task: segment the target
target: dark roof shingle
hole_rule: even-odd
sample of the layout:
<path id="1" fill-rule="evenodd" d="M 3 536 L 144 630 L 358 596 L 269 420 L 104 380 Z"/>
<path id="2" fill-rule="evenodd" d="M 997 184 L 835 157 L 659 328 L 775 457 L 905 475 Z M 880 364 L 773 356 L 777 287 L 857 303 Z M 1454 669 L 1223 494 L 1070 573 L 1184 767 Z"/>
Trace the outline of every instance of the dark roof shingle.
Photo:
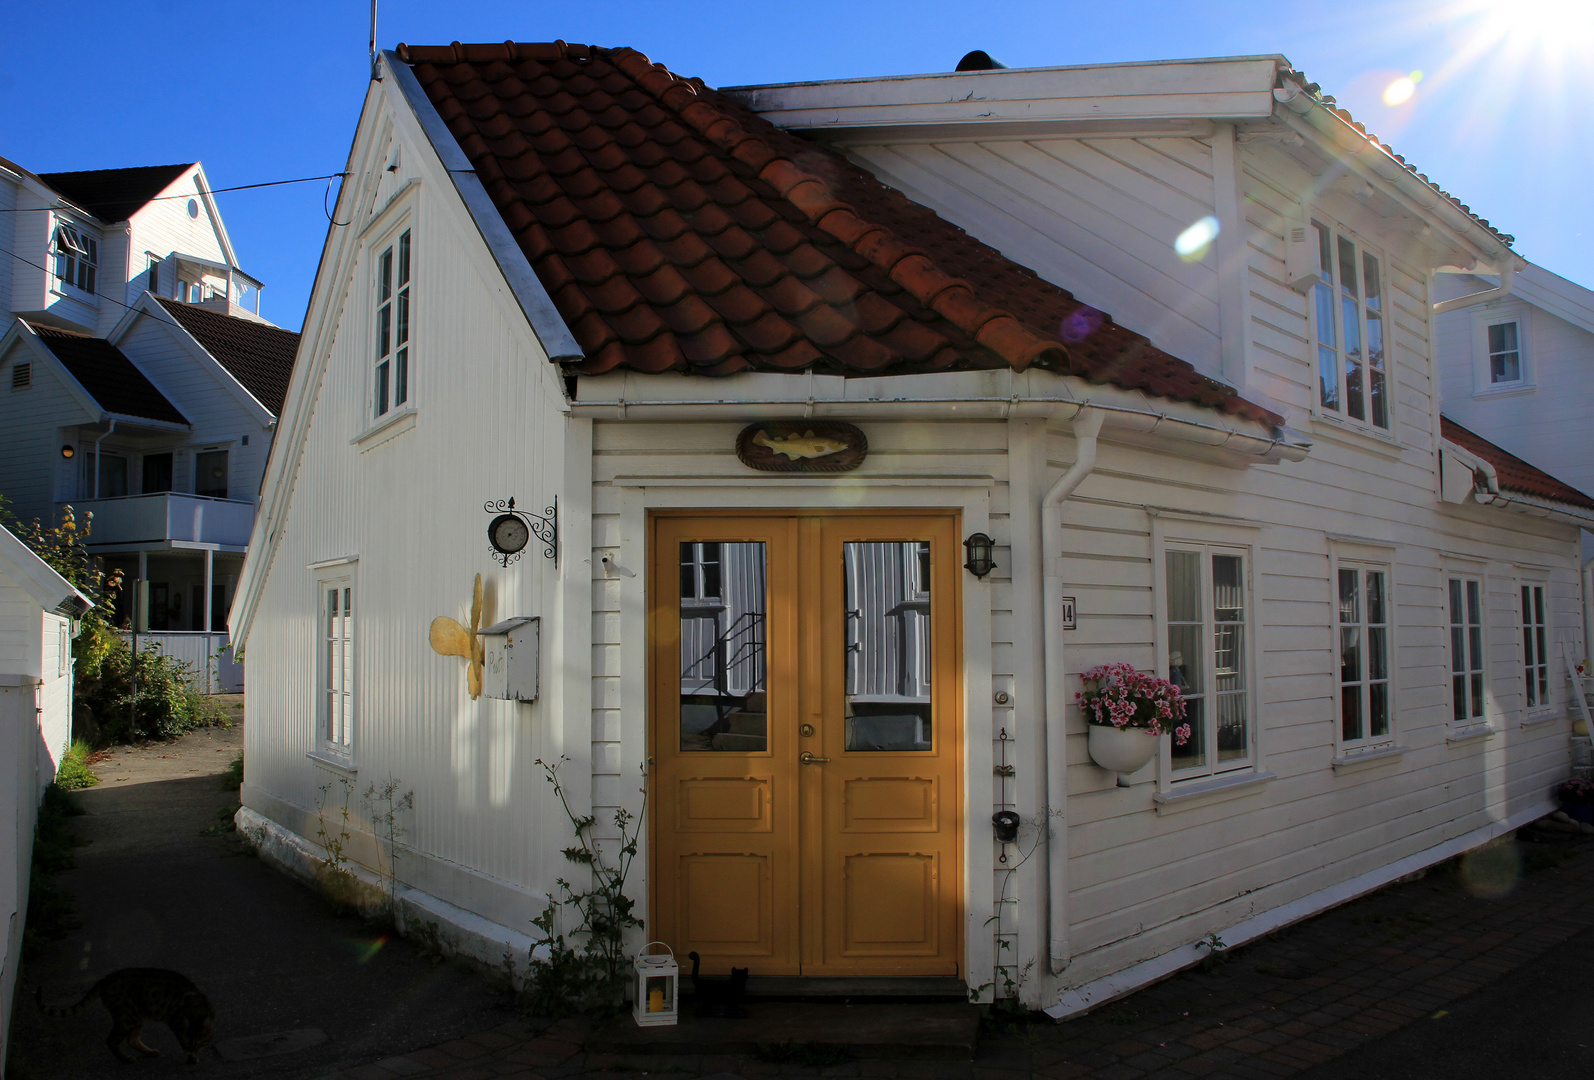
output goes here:
<path id="1" fill-rule="evenodd" d="M 127 220 L 195 163 L 38 174 L 39 178 L 53 189 L 105 222 L 112 223 Z"/>
<path id="2" fill-rule="evenodd" d="M 696 80 L 681 79 L 632 49 L 508 42 L 489 45 L 400 46 L 399 50 L 468 159 L 585 354 L 571 369 L 592 375 L 619 369 L 711 375 L 748 371 L 814 371 L 855 376 L 1036 366 L 1169 399 L 1194 402 L 1273 426 L 1283 419 L 1216 382 L 890 188 L 842 155 L 799 139 Z"/>
<path id="3" fill-rule="evenodd" d="M 76 380 L 105 411 L 126 416 L 188 425 L 189 421 L 144 375 L 124 354 L 108 341 L 36 323 L 28 323 L 30 328 Z"/>
<path id="4" fill-rule="evenodd" d="M 184 329 L 274 415 L 280 416 L 291 376 L 300 335 L 295 332 L 210 310 L 204 307 L 166 298 L 158 298 L 160 303 Z"/>
<path id="5" fill-rule="evenodd" d="M 1594 499 L 1547 473 L 1533 466 L 1447 417 L 1441 416 L 1441 436 L 1494 467 L 1500 489 L 1543 499 L 1569 504 L 1594 511 Z"/>

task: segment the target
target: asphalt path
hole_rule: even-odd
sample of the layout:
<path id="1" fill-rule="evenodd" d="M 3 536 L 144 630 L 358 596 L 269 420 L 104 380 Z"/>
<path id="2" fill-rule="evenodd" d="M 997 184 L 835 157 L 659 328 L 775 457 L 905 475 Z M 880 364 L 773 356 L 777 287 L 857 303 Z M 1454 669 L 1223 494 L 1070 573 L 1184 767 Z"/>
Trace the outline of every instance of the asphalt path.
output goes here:
<path id="1" fill-rule="evenodd" d="M 232 833 L 207 833 L 218 821 L 217 813 L 236 806 L 236 791 L 221 790 L 219 778 L 242 745 L 242 726 L 199 730 L 172 742 L 120 749 L 96 768 L 101 784 L 76 794 L 87 814 L 73 819 L 75 830 L 88 841 L 59 881 L 74 897 L 82 926 L 63 940 L 50 943 L 22 969 L 8 1075 L 11 1080 L 57 1080 L 204 1075 L 209 1080 L 261 1077 L 306 1080 L 499 1025 L 519 1016 L 512 999 L 491 989 L 485 977 L 454 962 L 436 962 L 355 919 L 336 915 L 318 896 L 254 859 Z M 217 1012 L 215 1043 L 201 1058 L 202 1070 L 189 1071 L 174 1037 L 161 1023 L 147 1026 L 143 1039 L 162 1056 L 125 1066 L 114 1060 L 104 1043 L 111 1021 L 97 1002 L 69 1019 L 45 1018 L 32 1004 L 34 987 L 42 985 L 49 1004 L 70 1004 L 103 975 L 124 967 L 164 967 L 183 972 L 209 996 Z"/>

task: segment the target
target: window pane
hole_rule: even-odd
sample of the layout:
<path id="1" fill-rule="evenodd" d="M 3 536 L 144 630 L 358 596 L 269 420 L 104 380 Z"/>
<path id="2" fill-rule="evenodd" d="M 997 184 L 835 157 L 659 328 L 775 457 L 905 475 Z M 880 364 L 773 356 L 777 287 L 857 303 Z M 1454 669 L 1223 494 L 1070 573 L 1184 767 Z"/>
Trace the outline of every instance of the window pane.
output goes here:
<path id="1" fill-rule="evenodd" d="M 1515 352 L 1518 348 L 1518 325 L 1514 322 L 1508 322 L 1488 326 L 1489 348 L 1491 354 L 1506 352 Z"/>
<path id="2" fill-rule="evenodd" d="M 1466 676 L 1462 674 L 1455 674 L 1452 679 L 1453 717 L 1456 722 L 1463 722 L 1468 718 L 1467 702 Z"/>
<path id="3" fill-rule="evenodd" d="M 376 372 L 376 379 L 374 409 L 375 415 L 379 416 L 383 415 L 388 411 L 389 389 L 389 363 L 383 363 L 378 365 Z"/>
<path id="4" fill-rule="evenodd" d="M 1318 340 L 1320 395 L 1321 404 L 1325 408 L 1337 410 L 1339 406 L 1339 384 L 1338 357 L 1335 331 L 1333 295 L 1330 286 L 1319 284 L 1314 287 Z"/>
<path id="5" fill-rule="evenodd" d="M 226 498 L 228 494 L 228 451 L 213 451 L 196 454 L 195 459 L 195 491 L 197 495 L 219 498 Z"/>
<path id="6" fill-rule="evenodd" d="M 1359 683 L 1362 677 L 1360 654 L 1360 629 L 1346 626 L 1340 630 L 1341 683 Z"/>
<path id="7" fill-rule="evenodd" d="M 1340 266 L 1340 285 L 1343 292 L 1353 300 L 1358 298 L 1358 276 L 1354 244 L 1348 239 L 1342 236 L 1337 238 L 1337 242 Z"/>
<path id="8" fill-rule="evenodd" d="M 1199 622 L 1202 618 L 1200 571 L 1200 553 L 1184 551 L 1169 551 L 1166 556 L 1168 603 L 1168 618 L 1170 623 Z"/>
<path id="9" fill-rule="evenodd" d="M 1453 672 L 1464 672 L 1466 668 L 1465 635 L 1465 628 L 1460 626 L 1452 626 L 1451 631 L 1451 655 Z"/>
<path id="10" fill-rule="evenodd" d="M 1464 621 L 1462 613 L 1462 583 L 1460 579 L 1452 578 L 1449 582 L 1449 609 L 1450 621 L 1453 625 L 1460 624 Z"/>
<path id="11" fill-rule="evenodd" d="M 1318 239 L 1320 272 L 1326 280 L 1332 280 L 1332 266 L 1331 243 L 1327 229 L 1314 223 L 1313 227 Z"/>
<path id="12" fill-rule="evenodd" d="M 1387 654 L 1387 629 L 1383 627 L 1368 627 L 1367 648 L 1368 678 L 1372 680 L 1384 680 L 1388 679 Z"/>
<path id="13" fill-rule="evenodd" d="M 1362 739 L 1361 690 L 1359 685 L 1344 685 L 1341 692 L 1341 708 L 1342 738 L 1346 741 Z"/>
<path id="14" fill-rule="evenodd" d="M 392 274 L 393 252 L 389 247 L 380 257 L 378 273 L 378 296 L 379 302 L 385 302 L 390 298 L 392 291 Z"/>
<path id="15" fill-rule="evenodd" d="M 1481 673 L 1475 673 L 1470 676 L 1471 694 L 1471 711 L 1470 716 L 1474 718 L 1482 718 L 1484 714 L 1483 681 Z"/>
<path id="16" fill-rule="evenodd" d="M 1381 572 L 1367 571 L 1367 596 L 1368 612 L 1367 621 L 1371 624 L 1383 624 L 1388 622 L 1385 612 L 1385 574 Z"/>
<path id="17" fill-rule="evenodd" d="M 1363 257 L 1367 330 L 1367 364 L 1372 423 L 1378 427 L 1389 428 L 1389 407 L 1386 384 L 1386 367 L 1380 269 L 1376 259 L 1364 252 Z"/>
<path id="18" fill-rule="evenodd" d="M 392 310 L 391 305 L 383 305 L 378 312 L 377 343 L 376 358 L 386 357 L 391 350 L 391 318 Z"/>
<path id="19" fill-rule="evenodd" d="M 1359 571 L 1352 569 L 1339 569 L 1339 621 L 1343 624 L 1358 624 L 1361 620 L 1359 608 Z"/>
<path id="20" fill-rule="evenodd" d="M 1387 683 L 1375 683 L 1369 687 L 1369 733 L 1373 738 L 1389 735 L 1389 688 Z"/>
<path id="21" fill-rule="evenodd" d="M 1216 699 L 1217 709 L 1217 741 L 1219 762 L 1231 761 L 1248 757 L 1248 736 L 1246 728 L 1247 695 L 1243 693 L 1217 695 Z"/>
<path id="22" fill-rule="evenodd" d="M 171 491 L 173 487 L 173 454 L 169 453 L 147 454 L 143 457 L 142 468 L 143 472 L 141 490 L 145 494 Z"/>
<path id="23" fill-rule="evenodd" d="M 1357 419 L 1365 419 L 1364 410 L 1361 341 L 1361 326 L 1358 305 L 1352 294 L 1342 297 L 1342 329 L 1345 345 L 1346 410 L 1348 415 Z"/>
<path id="24" fill-rule="evenodd" d="M 761 752 L 767 750 L 767 715 L 765 625 L 765 545 L 761 543 L 684 543 L 680 544 L 681 575 L 680 620 L 680 748 L 684 751 Z M 706 568 L 713 566 L 714 592 L 702 589 Z M 725 589 L 721 594 L 720 572 L 723 565 Z"/>
<path id="25" fill-rule="evenodd" d="M 1467 622 L 1472 625 L 1481 624 L 1481 605 L 1480 586 L 1477 581 L 1468 581 L 1466 585 L 1467 601 Z"/>
<path id="26" fill-rule="evenodd" d="M 408 349 L 400 349 L 395 358 L 394 401 L 395 405 L 403 405 L 407 400 L 407 367 Z"/>
<path id="27" fill-rule="evenodd" d="M 846 543 L 843 549 L 846 590 L 846 628 L 841 642 L 846 658 L 846 750 L 851 751 L 927 751 L 932 748 L 931 653 L 930 595 L 915 590 L 920 542 L 872 541 Z"/>
<path id="28" fill-rule="evenodd" d="M 1241 572 L 1241 560 L 1240 556 L 1214 555 L 1212 559 L 1213 572 L 1214 616 L 1217 621 L 1244 621 Z"/>
<path id="29" fill-rule="evenodd" d="M 1199 698 L 1187 701 L 1186 723 L 1191 727 L 1191 737 L 1182 747 L 1170 739 L 1172 766 L 1175 770 L 1193 768 L 1205 766 L 1207 762 L 1206 750 L 1205 700 Z"/>
<path id="30" fill-rule="evenodd" d="M 398 283 L 400 287 L 408 283 L 410 279 L 411 245 L 411 233 L 407 229 L 402 235 L 399 242 L 398 277 Z"/>
<path id="31" fill-rule="evenodd" d="M 1203 651 L 1201 645 L 1202 628 L 1198 623 L 1169 626 L 1169 680 L 1187 697 L 1204 694 L 1205 690 L 1203 682 Z"/>
<path id="32" fill-rule="evenodd" d="M 1535 662 L 1535 643 L 1533 635 L 1533 621 L 1530 588 L 1524 585 L 1521 589 L 1522 621 L 1524 629 L 1524 661 L 1526 665 L 1531 667 Z"/>
<path id="33" fill-rule="evenodd" d="M 1545 591 L 1543 587 L 1534 587 L 1534 593 L 1535 623 L 1542 625 L 1546 623 L 1544 608 L 1545 604 Z M 1541 648 L 1541 656 L 1543 655 Z"/>
<path id="34" fill-rule="evenodd" d="M 409 339 L 409 294 L 406 290 L 398 296 L 396 302 L 397 311 L 395 339 L 396 344 L 401 346 L 407 343 Z"/>

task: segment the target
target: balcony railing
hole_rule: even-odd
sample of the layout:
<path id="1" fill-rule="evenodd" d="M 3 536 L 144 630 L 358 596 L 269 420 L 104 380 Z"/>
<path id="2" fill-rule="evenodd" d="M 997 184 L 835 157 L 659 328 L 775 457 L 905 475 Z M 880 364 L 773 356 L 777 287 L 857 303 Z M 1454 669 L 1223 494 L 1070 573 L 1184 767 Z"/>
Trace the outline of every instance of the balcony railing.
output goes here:
<path id="1" fill-rule="evenodd" d="M 237 547 L 247 546 L 257 508 L 253 502 L 217 498 L 172 492 L 145 495 L 75 501 L 71 503 L 80 518 L 85 511 L 94 514 L 89 547 L 182 541 Z"/>

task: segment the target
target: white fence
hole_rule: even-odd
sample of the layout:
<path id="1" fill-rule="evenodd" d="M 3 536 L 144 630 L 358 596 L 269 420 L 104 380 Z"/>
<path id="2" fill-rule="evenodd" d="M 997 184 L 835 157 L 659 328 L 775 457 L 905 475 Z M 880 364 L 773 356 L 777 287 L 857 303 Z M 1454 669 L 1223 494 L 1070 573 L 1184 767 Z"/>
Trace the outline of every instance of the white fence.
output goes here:
<path id="1" fill-rule="evenodd" d="M 153 647 L 175 660 L 185 663 L 192 669 L 194 685 L 204 694 L 242 693 L 244 681 L 244 667 L 233 659 L 227 633 L 221 632 L 177 632 L 161 631 L 138 634 L 138 646 L 141 651 Z M 130 641 L 131 634 L 123 632 L 123 638 Z"/>

